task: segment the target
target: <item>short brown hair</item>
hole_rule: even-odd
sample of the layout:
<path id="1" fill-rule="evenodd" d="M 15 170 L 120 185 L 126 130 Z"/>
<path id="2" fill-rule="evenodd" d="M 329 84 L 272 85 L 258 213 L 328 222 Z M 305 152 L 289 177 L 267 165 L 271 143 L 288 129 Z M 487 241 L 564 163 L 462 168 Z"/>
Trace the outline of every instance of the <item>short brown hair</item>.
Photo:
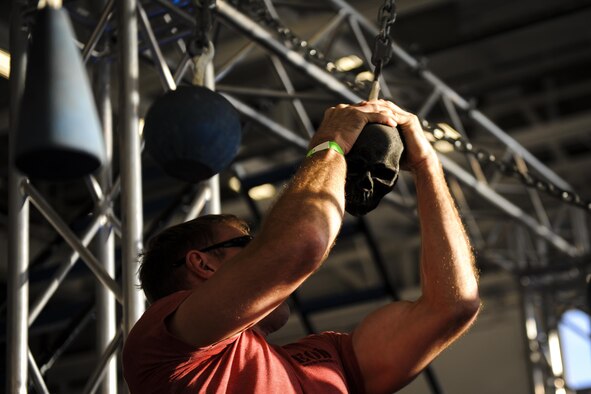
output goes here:
<path id="1" fill-rule="evenodd" d="M 215 237 L 214 229 L 217 225 L 222 224 L 233 226 L 248 233 L 249 228 L 246 222 L 233 215 L 223 214 L 221 215 L 205 215 L 197 218 L 168 228 L 151 238 L 140 257 L 139 279 L 143 290 L 149 302 L 152 303 L 161 298 L 188 287 L 186 280 L 186 273 L 172 265 L 181 258 L 191 249 L 206 247 Z"/>

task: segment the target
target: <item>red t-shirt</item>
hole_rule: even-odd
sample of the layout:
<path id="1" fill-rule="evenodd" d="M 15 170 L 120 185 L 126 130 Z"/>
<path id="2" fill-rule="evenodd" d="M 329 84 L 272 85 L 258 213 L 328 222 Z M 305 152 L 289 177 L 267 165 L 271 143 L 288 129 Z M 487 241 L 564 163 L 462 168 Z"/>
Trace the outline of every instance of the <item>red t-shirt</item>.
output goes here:
<path id="1" fill-rule="evenodd" d="M 207 347 L 198 348 L 187 344 L 171 334 L 165 322 L 191 291 L 181 291 L 155 302 L 144 314 L 130 332 L 123 349 L 123 362 L 124 376 L 132 394 L 165 393 L 276 393 L 280 394 L 301 393 L 323 394 L 340 393 L 363 393 L 363 382 L 349 335 L 329 332 L 306 337 L 296 343 L 280 346 L 269 344 L 264 337 L 252 330 L 247 330 L 236 336 Z"/>

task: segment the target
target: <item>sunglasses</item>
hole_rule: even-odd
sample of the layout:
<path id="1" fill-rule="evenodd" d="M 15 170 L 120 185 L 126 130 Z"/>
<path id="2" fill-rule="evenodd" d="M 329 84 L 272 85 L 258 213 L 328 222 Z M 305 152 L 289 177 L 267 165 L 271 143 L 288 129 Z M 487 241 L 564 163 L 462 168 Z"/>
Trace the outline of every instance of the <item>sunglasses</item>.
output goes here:
<path id="1" fill-rule="evenodd" d="M 251 235 L 247 235 L 234 238 L 218 243 L 212 245 L 198 250 L 201 252 L 208 252 L 212 250 L 223 248 L 244 247 L 248 245 L 253 238 Z M 185 262 L 185 257 L 183 257 L 174 263 L 173 262 L 173 267 L 177 267 L 183 265 Z"/>

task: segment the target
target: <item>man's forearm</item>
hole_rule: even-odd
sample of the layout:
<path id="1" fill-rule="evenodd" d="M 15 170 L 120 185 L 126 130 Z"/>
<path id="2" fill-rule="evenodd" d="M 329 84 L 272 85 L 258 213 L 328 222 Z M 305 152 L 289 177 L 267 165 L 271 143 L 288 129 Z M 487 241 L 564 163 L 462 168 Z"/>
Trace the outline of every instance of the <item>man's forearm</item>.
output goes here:
<path id="1" fill-rule="evenodd" d="M 423 293 L 423 299 L 433 305 L 445 308 L 478 308 L 479 303 L 476 273 L 474 267 L 474 258 L 469 241 L 446 183 L 441 165 L 438 160 L 427 160 L 415 170 L 415 177 L 417 192 L 417 200 L 420 219 L 422 242 L 421 270 Z"/>
<path id="2" fill-rule="evenodd" d="M 346 168 L 344 156 L 332 150 L 325 150 L 317 153 L 306 159 L 286 189 L 279 198 L 269 213 L 261 229 L 260 238 L 268 241 L 267 245 L 282 245 L 285 250 L 298 250 L 299 245 L 307 245 L 322 257 L 326 254 L 332 245 L 337 235 L 341 225 L 344 212 L 344 187 Z"/>

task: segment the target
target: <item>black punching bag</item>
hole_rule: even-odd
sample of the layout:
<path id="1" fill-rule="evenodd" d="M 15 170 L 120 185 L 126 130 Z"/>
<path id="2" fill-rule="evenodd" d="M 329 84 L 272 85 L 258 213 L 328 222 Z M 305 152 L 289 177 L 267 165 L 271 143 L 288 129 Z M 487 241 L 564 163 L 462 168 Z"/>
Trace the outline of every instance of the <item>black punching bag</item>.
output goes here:
<path id="1" fill-rule="evenodd" d="M 150 108 L 145 119 L 144 132 L 146 149 L 167 174 L 187 182 L 195 183 L 209 178 L 227 167 L 236 156 L 241 140 L 241 125 L 237 111 L 223 96 L 204 87 L 198 86 L 180 86 L 176 90 L 170 91 L 157 99 Z"/>

